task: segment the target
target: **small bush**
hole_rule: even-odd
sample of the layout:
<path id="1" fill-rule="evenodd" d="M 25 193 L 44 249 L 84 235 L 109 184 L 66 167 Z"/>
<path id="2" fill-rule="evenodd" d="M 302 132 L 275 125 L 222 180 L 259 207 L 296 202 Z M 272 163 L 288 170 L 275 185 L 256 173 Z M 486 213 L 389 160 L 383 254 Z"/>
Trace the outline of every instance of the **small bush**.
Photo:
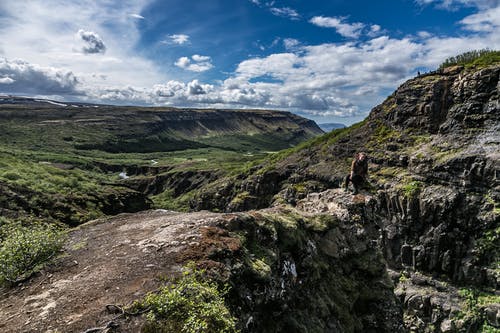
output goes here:
<path id="1" fill-rule="evenodd" d="M 412 181 L 402 186 L 403 193 L 406 198 L 413 198 L 415 197 L 421 192 L 422 188 L 422 182 L 418 181 Z"/>
<path id="2" fill-rule="evenodd" d="M 467 52 L 461 54 L 447 59 L 440 65 L 440 69 L 456 65 L 460 65 L 468 67 L 471 66 L 475 66 L 484 67 L 495 63 L 500 62 L 500 51 L 496 51 L 487 49 L 480 50 L 475 50 Z"/>
<path id="3" fill-rule="evenodd" d="M 142 331 L 148 333 L 174 332 L 187 333 L 210 332 L 237 332 L 235 325 L 236 320 L 230 313 L 224 302 L 224 295 L 228 292 L 225 290 L 221 291 L 215 282 L 207 280 L 204 276 L 204 272 L 196 269 L 194 264 L 190 264 L 181 277 L 173 283 L 166 285 L 157 293 L 150 293 L 141 301 L 134 303 L 133 308 L 143 310 L 147 309 L 146 316 L 148 321 Z"/>
<path id="4" fill-rule="evenodd" d="M 50 226 L 33 225 L 28 228 L 17 224 L 2 225 L 3 229 L 2 233 L 4 236 L 0 246 L 0 284 L 6 284 L 13 283 L 21 279 L 29 276 L 39 269 L 61 249 L 65 240 L 64 233 L 56 227 Z"/>

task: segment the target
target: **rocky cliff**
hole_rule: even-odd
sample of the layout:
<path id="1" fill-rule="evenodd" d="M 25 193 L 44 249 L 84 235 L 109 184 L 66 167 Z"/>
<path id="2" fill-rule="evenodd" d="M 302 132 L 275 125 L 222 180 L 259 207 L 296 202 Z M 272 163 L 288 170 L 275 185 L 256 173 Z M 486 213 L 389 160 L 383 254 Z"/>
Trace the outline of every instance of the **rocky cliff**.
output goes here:
<path id="1" fill-rule="evenodd" d="M 406 309 L 408 327 L 415 331 L 477 331 L 489 313 L 490 319 L 486 325 L 498 325 L 498 295 L 494 295 L 499 283 L 499 232 L 500 184 L 498 180 L 500 165 L 500 137 L 499 64 L 481 68 L 451 67 L 411 79 L 399 88 L 380 105 L 374 108 L 366 120 L 344 130 L 338 130 L 274 157 L 269 163 L 249 171 L 247 175 L 215 182 L 192 202 L 194 208 L 216 207 L 221 210 L 231 211 L 284 204 L 294 205 L 309 194 L 340 186 L 355 152 L 364 150 L 370 157 L 370 182 L 366 190 L 376 198 L 377 224 L 380 228 L 380 247 L 390 269 L 396 272 L 395 282 L 399 283 L 398 276 L 405 282 L 399 294 Z M 444 294 L 458 295 L 457 289 L 463 294 L 471 290 L 477 290 L 474 301 L 477 306 L 479 290 L 484 290 L 490 302 L 474 309 L 474 314 L 466 313 L 463 296 L 443 303 L 440 292 L 447 289 L 443 285 L 459 288 Z M 408 284 L 414 280 L 427 288 L 412 288 Z M 427 278 L 411 278 L 416 274 L 424 274 Z"/>

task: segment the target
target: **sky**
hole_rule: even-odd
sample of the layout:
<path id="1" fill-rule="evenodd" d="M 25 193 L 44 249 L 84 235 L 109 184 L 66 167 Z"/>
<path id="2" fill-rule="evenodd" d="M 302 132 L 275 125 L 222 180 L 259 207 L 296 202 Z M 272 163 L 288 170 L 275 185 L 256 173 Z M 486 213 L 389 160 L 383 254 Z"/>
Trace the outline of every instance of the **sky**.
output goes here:
<path id="1" fill-rule="evenodd" d="M 365 118 L 371 109 L 381 102 L 406 80 L 421 72 L 435 70 L 446 58 L 474 49 L 500 49 L 500 0 L 219 0 L 79 0 L 0 0 L 0 94 L 20 95 L 64 101 L 75 101 L 124 105 L 144 105 L 213 108 L 248 108 L 286 110 L 314 120 L 319 123 L 339 122 L 348 125 Z"/>

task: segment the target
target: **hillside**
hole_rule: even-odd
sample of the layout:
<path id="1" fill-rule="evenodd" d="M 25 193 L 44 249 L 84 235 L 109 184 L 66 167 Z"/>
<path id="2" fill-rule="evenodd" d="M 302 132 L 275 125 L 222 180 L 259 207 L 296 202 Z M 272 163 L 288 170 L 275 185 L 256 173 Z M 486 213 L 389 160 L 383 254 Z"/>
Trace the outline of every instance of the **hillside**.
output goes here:
<path id="1" fill-rule="evenodd" d="M 296 205 L 298 201 L 330 188 L 340 187 L 349 169 L 353 154 L 358 151 L 365 151 L 370 157 L 370 184 L 365 191 L 376 197 L 374 221 L 380 229 L 380 247 L 398 285 L 397 292 L 405 309 L 406 324 L 415 331 L 424 332 L 432 325 L 435 332 L 478 331 L 484 320 L 498 324 L 499 300 L 497 292 L 499 283 L 500 187 L 498 180 L 500 160 L 499 64 L 477 67 L 453 66 L 413 78 L 402 85 L 380 105 L 374 108 L 366 120 L 346 129 L 337 130 L 271 157 L 270 161 L 252 169 L 244 176 L 216 181 L 204 188 L 192 201 L 193 209 L 217 209 L 223 211 L 236 211 L 284 204 Z"/>
<path id="2" fill-rule="evenodd" d="M 179 196 L 208 181 L 234 171 L 253 161 L 261 159 L 271 151 L 283 149 L 323 133 L 315 123 L 290 113 L 261 110 L 206 110 L 128 107 L 62 102 L 0 95 L 0 191 L 0 209 L 6 217 L 32 216 L 73 225 L 87 221 L 98 216 L 137 211 L 152 207 L 169 208 L 170 188 L 176 187 L 172 194 Z"/>

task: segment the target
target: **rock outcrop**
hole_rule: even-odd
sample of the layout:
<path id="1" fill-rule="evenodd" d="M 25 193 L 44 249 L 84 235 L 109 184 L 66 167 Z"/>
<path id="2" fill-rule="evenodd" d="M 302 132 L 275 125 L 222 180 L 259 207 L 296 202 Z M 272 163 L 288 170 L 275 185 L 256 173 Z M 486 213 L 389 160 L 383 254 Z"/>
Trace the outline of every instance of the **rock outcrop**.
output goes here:
<path id="1" fill-rule="evenodd" d="M 463 295 L 451 300 L 442 315 L 430 316 L 440 307 L 425 306 L 426 314 L 412 311 L 413 303 L 401 296 L 410 322 L 421 322 L 418 326 L 408 324 L 414 331 L 452 332 L 474 330 L 489 318 L 499 300 L 492 291 L 497 291 L 500 279 L 499 262 L 500 223 L 500 183 L 498 178 L 500 167 L 500 64 L 478 69 L 457 67 L 417 77 L 406 82 L 380 105 L 374 108 L 366 120 L 344 130 L 338 130 L 277 156 L 268 163 L 237 179 L 219 180 L 193 200 L 193 207 L 203 207 L 206 202 L 219 209 L 232 211 L 285 203 L 294 205 L 309 194 L 340 185 L 355 151 L 366 151 L 370 157 L 370 183 L 367 190 L 375 199 L 377 221 L 381 239 L 379 245 L 390 269 L 405 273 L 408 277 L 421 274 L 464 290 L 482 290 L 490 295 L 489 301 L 476 309 L 475 319 L 467 321 L 449 309 L 460 308 L 463 312 L 466 299 Z M 488 319 L 487 324 L 497 327 L 494 320 Z"/>

